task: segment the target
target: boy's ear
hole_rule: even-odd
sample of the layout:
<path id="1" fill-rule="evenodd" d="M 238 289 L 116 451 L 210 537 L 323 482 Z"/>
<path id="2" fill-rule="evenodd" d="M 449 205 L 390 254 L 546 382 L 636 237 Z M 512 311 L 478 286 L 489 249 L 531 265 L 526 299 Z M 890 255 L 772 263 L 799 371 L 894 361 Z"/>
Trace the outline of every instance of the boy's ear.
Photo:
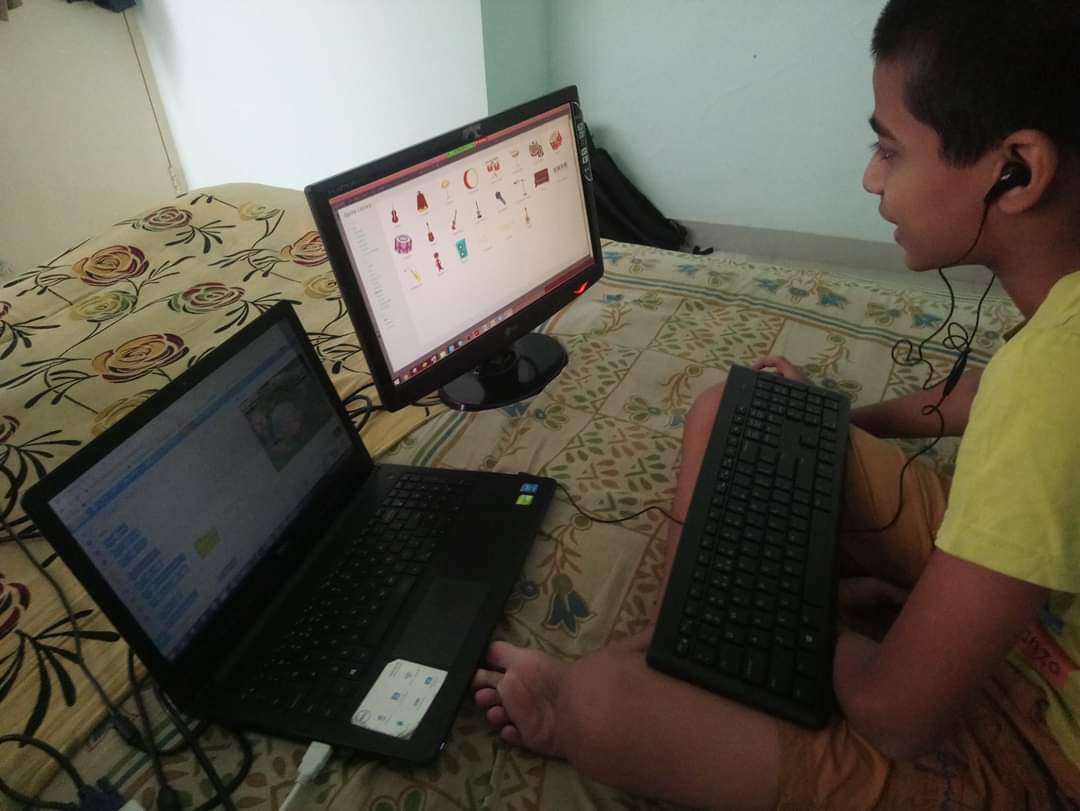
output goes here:
<path id="1" fill-rule="evenodd" d="M 1027 129 L 1014 132 L 1004 140 L 999 150 L 999 158 L 995 163 L 999 178 L 1005 173 L 1016 170 L 1014 164 L 1019 163 L 1026 167 L 1028 176 L 1026 184 L 1014 183 L 997 197 L 996 204 L 1006 213 L 1020 213 L 1033 207 L 1045 198 L 1049 188 L 1058 174 L 1060 156 L 1058 147 L 1052 139 L 1040 130 Z"/>

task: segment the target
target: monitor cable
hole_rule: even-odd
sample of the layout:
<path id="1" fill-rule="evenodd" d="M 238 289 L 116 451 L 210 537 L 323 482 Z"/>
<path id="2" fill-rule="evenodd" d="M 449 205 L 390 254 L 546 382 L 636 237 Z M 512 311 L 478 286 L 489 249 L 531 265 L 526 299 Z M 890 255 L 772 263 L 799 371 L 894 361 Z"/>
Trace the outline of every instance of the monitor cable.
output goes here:
<path id="1" fill-rule="evenodd" d="M 651 505 L 631 514 L 617 518 L 602 518 L 589 513 L 582 508 L 574 498 L 567 487 L 557 480 L 556 485 L 563 491 L 570 503 L 577 512 L 593 522 L 605 524 L 618 524 L 632 519 L 651 511 L 659 512 L 670 521 L 681 526 L 685 523 L 676 518 L 659 506 Z"/>
<path id="2" fill-rule="evenodd" d="M 374 382 L 370 381 L 356 389 L 343 399 L 343 404 L 349 418 L 352 422 L 356 431 L 360 432 L 367 424 L 373 413 L 383 409 L 383 405 L 375 403 L 371 396 L 364 392 L 374 386 Z"/>

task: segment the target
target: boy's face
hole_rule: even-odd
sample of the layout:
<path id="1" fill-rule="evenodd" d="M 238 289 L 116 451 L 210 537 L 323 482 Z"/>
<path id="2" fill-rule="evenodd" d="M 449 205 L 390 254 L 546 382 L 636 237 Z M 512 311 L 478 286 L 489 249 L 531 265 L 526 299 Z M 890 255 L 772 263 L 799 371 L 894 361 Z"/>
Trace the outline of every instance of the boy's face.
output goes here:
<path id="1" fill-rule="evenodd" d="M 961 168 L 945 162 L 940 153 L 940 138 L 934 129 L 919 121 L 908 111 L 904 101 L 904 89 L 907 73 L 906 65 L 899 62 L 883 62 L 876 65 L 873 76 L 875 107 L 871 123 L 880 138 L 864 174 L 863 185 L 867 191 L 880 197 L 879 212 L 883 218 L 897 226 L 894 237 L 905 252 L 905 264 L 913 270 L 921 271 L 957 263 L 975 239 L 983 212 L 982 199 L 992 183 L 986 181 L 993 169 L 983 164 L 994 159 L 990 152 L 972 166 Z M 976 250 L 965 262 L 978 261 Z"/>

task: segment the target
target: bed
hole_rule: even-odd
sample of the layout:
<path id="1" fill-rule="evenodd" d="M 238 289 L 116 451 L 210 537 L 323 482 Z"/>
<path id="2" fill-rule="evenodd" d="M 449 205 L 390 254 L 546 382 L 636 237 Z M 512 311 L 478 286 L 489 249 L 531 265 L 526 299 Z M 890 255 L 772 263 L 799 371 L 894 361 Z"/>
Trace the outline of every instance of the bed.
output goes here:
<path id="1" fill-rule="evenodd" d="M 193 192 L 127 219 L 42 266 L 0 280 L 0 509 L 68 597 L 71 615 L 50 584 L 12 542 L 0 542 L 0 711 L 4 734 L 29 733 L 68 753 L 86 779 L 108 777 L 125 795 L 152 809 L 158 785 L 148 756 L 126 745 L 105 721 L 104 705 L 80 666 L 71 623 L 78 621 L 84 666 L 97 677 L 110 699 L 135 718 L 125 645 L 24 516 L 18 498 L 34 481 L 276 301 L 291 301 L 342 397 L 369 381 L 364 360 L 301 192 L 234 183 Z M 541 327 L 566 345 L 570 364 L 545 391 L 530 401 L 477 415 L 417 407 L 375 415 L 361 431 L 368 448 L 383 461 L 510 472 L 528 470 L 559 479 L 586 511 L 613 517 L 671 502 L 685 416 L 697 393 L 725 379 L 727 368 L 771 351 L 786 354 L 819 383 L 863 404 L 911 390 L 922 383 L 922 372 L 894 363 L 890 348 L 899 337 L 919 341 L 942 323 L 949 299 L 934 277 L 874 278 L 812 266 L 768 263 L 733 254 L 692 255 L 606 241 L 604 279 Z M 619 525 L 597 524 L 579 513 L 559 493 L 506 608 L 496 636 L 570 659 L 642 629 L 658 590 L 667 527 L 654 511 Z M 334 758 L 304 798 L 307 807 L 410 811 L 425 809 L 659 808 L 580 778 L 567 765 L 507 747 L 488 731 L 478 710 L 466 700 L 444 752 L 428 767 L 409 768 L 354 756 Z M 233 797 L 239 808 L 275 809 L 284 801 L 304 747 L 301 743 L 248 734 L 254 762 Z M 25 794 L 70 801 L 73 789 L 51 759 L 32 747 L 8 743 L 0 748 L 0 778 Z M 984 363 L 1019 316 L 1004 296 L 992 294 L 985 304 L 971 362 Z M 190 808 L 212 795 L 212 787 L 189 752 L 165 758 L 166 775 Z M 201 741 L 225 778 L 237 773 L 243 755 L 233 735 L 211 726 Z M 169 744 L 178 735 L 146 692 L 159 742 Z M 931 464 L 950 470 L 956 443 L 942 442 L 927 456 Z M 970 320 L 977 295 L 962 291 L 957 309 Z"/>

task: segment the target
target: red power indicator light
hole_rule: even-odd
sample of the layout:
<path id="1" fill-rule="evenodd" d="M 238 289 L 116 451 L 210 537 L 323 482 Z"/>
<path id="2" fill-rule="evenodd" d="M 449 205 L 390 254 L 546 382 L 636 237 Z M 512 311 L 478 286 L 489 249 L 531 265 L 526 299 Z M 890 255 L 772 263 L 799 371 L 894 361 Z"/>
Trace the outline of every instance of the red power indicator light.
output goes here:
<path id="1" fill-rule="evenodd" d="M 578 288 L 573 291 L 575 295 L 580 295 L 585 292 L 588 287 L 588 282 L 583 282 Z"/>

